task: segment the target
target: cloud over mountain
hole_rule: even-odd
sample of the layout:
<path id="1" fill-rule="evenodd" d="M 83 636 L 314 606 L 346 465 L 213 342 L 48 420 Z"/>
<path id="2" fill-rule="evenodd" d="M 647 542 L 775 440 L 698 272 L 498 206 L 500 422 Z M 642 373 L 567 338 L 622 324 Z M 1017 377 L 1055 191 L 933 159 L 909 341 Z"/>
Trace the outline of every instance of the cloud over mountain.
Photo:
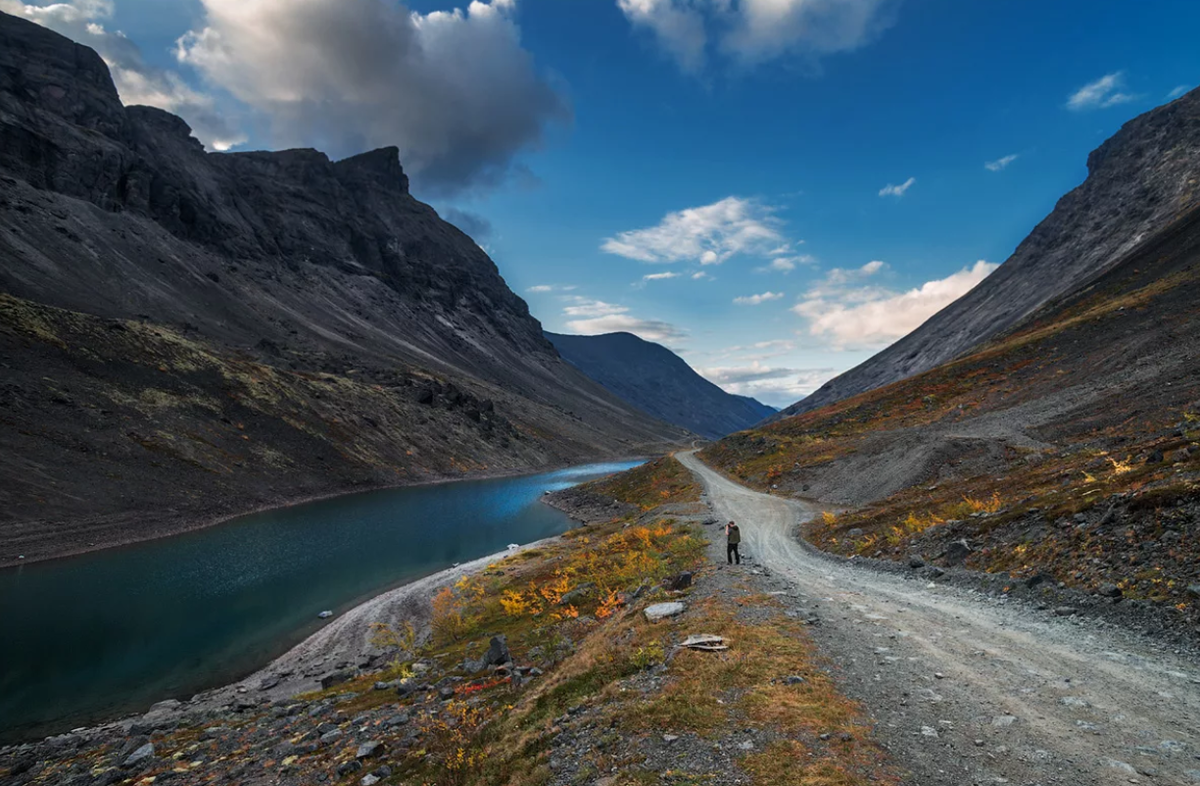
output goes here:
<path id="1" fill-rule="evenodd" d="M 570 119 L 569 105 L 553 84 L 536 70 L 532 55 L 522 47 L 513 15 L 515 0 L 472 1 L 466 9 L 414 13 L 406 5 L 378 0 L 201 0 L 204 21 L 178 41 L 177 57 L 256 112 L 275 146 L 314 146 L 338 156 L 394 144 L 400 147 L 404 164 L 426 193 L 451 193 L 499 183 L 517 167 L 516 155 L 541 143 L 546 125 Z"/>
<path id="2" fill-rule="evenodd" d="M 834 270 L 819 284 L 808 291 L 793 312 L 807 320 L 810 335 L 828 338 L 836 348 L 881 348 L 913 331 L 930 317 L 972 289 L 998 266 L 981 260 L 945 278 L 927 282 L 921 286 L 904 292 L 863 284 L 862 280 L 883 268 L 883 263 L 872 262 L 856 271 Z"/>

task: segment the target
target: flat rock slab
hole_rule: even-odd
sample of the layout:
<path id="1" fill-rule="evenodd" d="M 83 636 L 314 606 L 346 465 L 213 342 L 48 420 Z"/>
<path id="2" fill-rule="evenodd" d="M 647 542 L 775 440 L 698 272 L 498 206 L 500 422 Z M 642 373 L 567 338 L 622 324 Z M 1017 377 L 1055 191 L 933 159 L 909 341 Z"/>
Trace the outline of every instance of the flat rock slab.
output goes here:
<path id="1" fill-rule="evenodd" d="M 676 616 L 683 613 L 686 607 L 682 602 L 665 602 L 651 605 L 644 610 L 644 614 L 649 621 L 654 622 L 667 618 Z"/>

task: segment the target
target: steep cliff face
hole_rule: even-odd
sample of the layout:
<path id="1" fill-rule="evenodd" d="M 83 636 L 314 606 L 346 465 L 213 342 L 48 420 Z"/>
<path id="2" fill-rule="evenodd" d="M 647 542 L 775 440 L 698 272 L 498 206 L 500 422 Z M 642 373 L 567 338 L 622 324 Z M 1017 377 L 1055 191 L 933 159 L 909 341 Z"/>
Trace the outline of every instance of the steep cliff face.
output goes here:
<path id="1" fill-rule="evenodd" d="M 106 67 L 96 53 L 25 20 L 0 14 L 0 294 L 0 362 L 12 370 L 0 395 L 0 437 L 13 449 L 0 465 L 0 525 L 34 556 L 77 547 L 52 534 L 74 527 L 77 542 L 134 539 L 250 507 L 351 488 L 486 471 L 526 469 L 592 457 L 634 454 L 682 439 L 686 433 L 633 409 L 561 359 L 480 246 L 410 195 L 396 147 L 381 149 L 336 162 L 314 150 L 225 154 L 206 153 L 182 120 L 155 108 L 122 106 Z"/>
<path id="2" fill-rule="evenodd" d="M 960 356 L 1014 325 L 1050 301 L 1068 294 L 1113 267 L 1155 233 L 1166 228 L 1200 202 L 1200 89 L 1132 120 L 1089 156 L 1087 181 L 1061 199 L 1051 214 L 1020 244 L 1012 256 L 985 281 L 909 335 L 857 367 L 835 378 L 810 396 L 779 413 L 776 419 L 802 413 L 919 373 Z"/>
<path id="3" fill-rule="evenodd" d="M 594 336 L 565 335 L 549 333 L 545 334 L 566 360 L 624 400 L 653 416 L 711 438 L 717 438 L 751 426 L 774 413 L 774 409 L 751 398 L 732 395 L 697 374 L 686 362 L 666 348 L 628 333 L 616 333 Z"/>

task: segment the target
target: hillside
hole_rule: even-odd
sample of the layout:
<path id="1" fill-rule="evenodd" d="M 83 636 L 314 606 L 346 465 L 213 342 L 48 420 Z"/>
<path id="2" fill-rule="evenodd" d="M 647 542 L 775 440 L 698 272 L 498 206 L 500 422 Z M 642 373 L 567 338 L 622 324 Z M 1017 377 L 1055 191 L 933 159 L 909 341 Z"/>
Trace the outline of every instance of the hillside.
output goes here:
<path id="1" fill-rule="evenodd" d="M 780 413 L 779 418 L 804 413 L 927 370 L 965 354 L 1030 315 L 1040 307 L 1076 289 L 1119 263 L 1128 254 L 1200 202 L 1200 90 L 1194 90 L 1180 98 L 1135 118 L 1088 156 L 1086 181 L 1061 199 L 1053 210 L 1016 249 L 1012 256 L 983 282 L 907 336 Z"/>
<path id="2" fill-rule="evenodd" d="M 723 440 L 704 451 L 706 461 L 754 485 L 820 501 L 830 511 L 806 533 L 818 545 L 845 554 L 965 565 L 1036 582 L 1046 577 L 1089 590 L 1165 604 L 1200 620 L 1200 575 L 1195 511 L 1200 510 L 1200 317 L 1194 298 L 1200 279 L 1200 209 L 1192 209 L 1088 286 L 1053 302 L 970 355 L 908 379 Z"/>
<path id="3" fill-rule="evenodd" d="M 22 554 L 31 559 L 176 531 L 265 505 L 354 489 L 489 472 L 518 471 L 590 459 L 646 453 L 689 436 L 626 405 L 561 359 L 481 247 L 411 195 L 395 147 L 334 162 L 315 150 L 207 154 L 182 120 L 158 109 L 122 106 L 106 65 L 95 52 L 31 22 L 0 15 L 0 363 L 6 368 L 0 388 L 0 526 L 6 546 L 0 565 Z"/>
<path id="4" fill-rule="evenodd" d="M 622 332 L 593 336 L 545 334 L 565 360 L 630 404 L 661 420 L 672 423 L 706 437 L 717 438 L 756 424 L 777 410 L 754 399 L 730 394 L 702 377 L 677 355 L 661 345 Z"/>

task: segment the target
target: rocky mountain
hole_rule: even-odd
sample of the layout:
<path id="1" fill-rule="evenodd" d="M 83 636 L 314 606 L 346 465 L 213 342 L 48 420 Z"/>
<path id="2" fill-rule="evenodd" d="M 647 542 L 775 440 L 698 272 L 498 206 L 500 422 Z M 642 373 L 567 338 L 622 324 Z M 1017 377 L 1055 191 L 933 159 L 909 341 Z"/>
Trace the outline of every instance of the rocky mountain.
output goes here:
<path id="1" fill-rule="evenodd" d="M 334 162 L 315 150 L 221 154 L 205 152 L 181 119 L 155 108 L 122 106 L 106 65 L 95 52 L 28 21 L 0 13 L 0 367 L 0 440 L 0 522 L 6 563 L 22 552 L 31 558 L 171 532 L 259 506 L 352 489 L 474 473 L 525 470 L 593 458 L 644 453 L 690 436 L 631 407 L 562 360 L 482 248 L 411 195 L 395 147 Z"/>
<path id="2" fill-rule="evenodd" d="M 1021 321 L 1043 305 L 1082 286 L 1112 268 L 1200 202 L 1200 88 L 1136 118 L 1089 155 L 1087 163 L 1089 174 L 1084 183 L 1061 199 L 1053 210 L 1018 247 L 1012 256 L 980 285 L 924 323 L 921 327 L 857 367 L 833 379 L 811 395 L 781 412 L 777 418 L 802 413 L 919 373 L 960 356 Z"/>
<path id="3" fill-rule="evenodd" d="M 751 426 L 777 411 L 752 398 L 732 395 L 700 376 L 682 359 L 665 347 L 624 332 L 592 336 L 545 334 L 566 360 L 627 402 L 657 418 L 678 425 L 705 437 L 716 438 Z"/>

